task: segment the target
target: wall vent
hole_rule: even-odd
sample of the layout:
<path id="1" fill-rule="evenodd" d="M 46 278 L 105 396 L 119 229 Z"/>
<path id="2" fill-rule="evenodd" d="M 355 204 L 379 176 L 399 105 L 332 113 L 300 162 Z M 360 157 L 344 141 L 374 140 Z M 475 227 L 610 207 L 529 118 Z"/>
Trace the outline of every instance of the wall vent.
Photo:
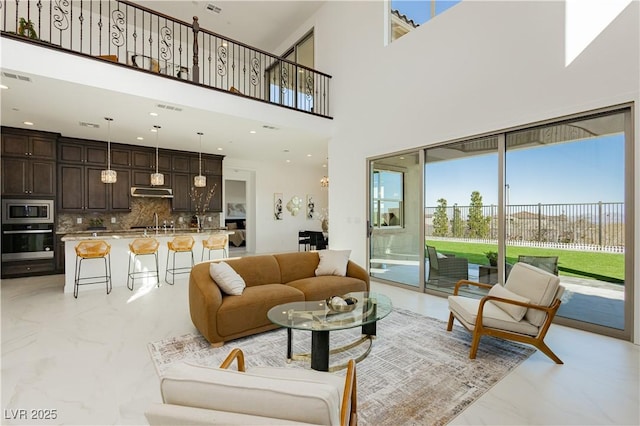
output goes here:
<path id="1" fill-rule="evenodd" d="M 206 10 L 219 14 L 220 14 L 222 9 L 214 4 L 212 3 L 208 3 L 206 6 Z"/>
<path id="2" fill-rule="evenodd" d="M 12 73 L 7 72 L 3 72 L 2 75 L 5 77 L 19 80 L 28 82 L 32 82 L 31 78 L 26 76 Z"/>
<path id="3" fill-rule="evenodd" d="M 266 129 L 274 130 L 278 130 L 279 129 L 273 126 L 267 125 L 263 125 L 262 127 Z"/>
<path id="4" fill-rule="evenodd" d="M 157 104 L 156 106 L 161 109 L 165 109 L 165 110 L 181 112 L 182 110 L 182 108 L 170 105 L 161 104 Z"/>
<path id="5" fill-rule="evenodd" d="M 100 128 L 100 125 L 98 124 L 86 122 L 79 122 L 79 125 L 82 127 L 94 128 L 95 129 Z"/>

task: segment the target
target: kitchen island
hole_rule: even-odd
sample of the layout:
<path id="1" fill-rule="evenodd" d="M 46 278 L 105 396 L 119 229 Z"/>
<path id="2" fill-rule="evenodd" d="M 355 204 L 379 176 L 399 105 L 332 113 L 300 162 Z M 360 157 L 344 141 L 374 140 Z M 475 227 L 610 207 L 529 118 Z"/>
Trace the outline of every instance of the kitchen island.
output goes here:
<path id="1" fill-rule="evenodd" d="M 115 231 L 80 231 L 66 233 L 61 239 L 65 244 L 65 280 L 64 293 L 73 293 L 75 277 L 76 259 L 75 246 L 82 240 L 105 240 L 111 247 L 110 253 L 111 259 L 111 275 L 113 287 L 126 287 L 130 252 L 129 245 L 132 241 L 138 238 L 156 238 L 159 242 L 158 257 L 160 284 L 164 282 L 168 250 L 167 243 L 177 236 L 192 236 L 195 241 L 193 251 L 195 264 L 200 262 L 202 251 L 202 241 L 213 235 L 230 235 L 235 232 L 222 229 L 205 229 L 200 231 L 189 229 L 174 229 Z M 104 275 L 104 262 L 95 260 L 85 260 L 82 264 L 82 277 Z M 136 271 L 155 270 L 154 260 L 152 256 L 137 256 L 136 261 Z M 148 278 L 136 278 L 134 291 L 149 283 L 155 283 L 155 276 Z M 187 255 L 178 254 L 176 258 L 176 266 L 188 266 L 190 261 Z M 95 284 L 80 288 L 80 292 L 98 289 L 105 291 L 105 284 Z M 223 254 L 221 250 L 211 252 L 211 259 L 222 258 Z M 205 261 L 208 255 L 205 250 Z M 228 254 L 228 241 L 226 249 Z"/>

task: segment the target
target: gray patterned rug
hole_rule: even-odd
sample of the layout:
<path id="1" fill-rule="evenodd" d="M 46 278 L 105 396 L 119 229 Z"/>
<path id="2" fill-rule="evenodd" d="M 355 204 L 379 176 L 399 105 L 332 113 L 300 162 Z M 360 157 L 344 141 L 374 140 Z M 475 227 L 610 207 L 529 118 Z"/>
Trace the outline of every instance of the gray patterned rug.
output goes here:
<path id="1" fill-rule="evenodd" d="M 519 344 L 483 336 L 476 360 L 469 360 L 470 334 L 457 325 L 451 333 L 446 331 L 446 322 L 396 308 L 388 317 L 377 323 L 377 337 L 367 358 L 357 364 L 359 424 L 367 425 L 444 425 L 531 355 L 536 350 Z M 159 375 L 174 362 L 186 360 L 202 365 L 219 366 L 232 348 L 241 348 L 245 354 L 247 367 L 265 365 L 289 368 L 310 368 L 304 360 L 286 364 L 286 330 L 281 329 L 229 342 L 220 348 L 212 348 L 200 334 L 189 334 L 148 344 L 150 353 Z M 331 347 L 337 347 L 356 340 L 360 335 L 359 328 L 330 333 Z M 310 332 L 294 332 L 294 354 L 310 351 Z M 349 357 L 356 357 L 363 351 L 363 347 L 356 347 L 347 352 L 331 357 L 330 364 L 339 364 Z M 345 374 L 343 370 L 334 374 Z"/>

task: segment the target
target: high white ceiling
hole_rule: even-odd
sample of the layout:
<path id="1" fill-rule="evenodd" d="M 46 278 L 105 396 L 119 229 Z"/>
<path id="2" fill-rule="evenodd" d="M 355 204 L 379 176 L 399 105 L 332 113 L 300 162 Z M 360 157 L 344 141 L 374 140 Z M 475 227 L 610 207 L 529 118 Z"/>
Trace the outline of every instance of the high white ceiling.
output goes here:
<path id="1" fill-rule="evenodd" d="M 168 103 L 160 97 L 151 99 L 71 83 L 3 68 L 2 83 L 10 88 L 1 92 L 1 123 L 5 126 L 54 131 L 65 136 L 102 140 L 107 140 L 105 111 L 114 111 L 111 137 L 112 141 L 150 146 L 155 146 L 156 140 L 146 124 L 141 126 L 141 114 L 148 116 L 158 105 Z M 317 167 L 326 163 L 327 149 L 326 137 L 293 127 L 279 126 L 276 130 L 263 128 L 267 123 L 185 107 L 181 112 L 166 111 L 158 121 L 162 126 L 159 145 L 163 147 L 195 151 L 199 149 L 198 131 L 203 131 L 203 151 L 224 155 L 230 158 L 290 162 L 294 164 Z M 199 17 L 200 26 L 252 46 L 278 54 L 284 52 L 272 52 L 290 33 L 304 22 L 322 5 L 323 1 L 208 1 L 150 1 L 138 2 L 151 9 L 190 23 L 194 15 Z M 22 74 L 30 78 L 31 83 L 6 77 L 5 72 Z M 220 14 L 207 11 L 205 6 L 211 2 L 222 9 Z M 79 122 L 89 122 L 100 125 L 99 129 L 79 126 Z M 22 124 L 26 120 L 36 123 L 31 127 Z M 138 136 L 144 137 L 143 141 L 136 140 Z M 249 130 L 256 130 L 256 134 L 250 134 Z"/>

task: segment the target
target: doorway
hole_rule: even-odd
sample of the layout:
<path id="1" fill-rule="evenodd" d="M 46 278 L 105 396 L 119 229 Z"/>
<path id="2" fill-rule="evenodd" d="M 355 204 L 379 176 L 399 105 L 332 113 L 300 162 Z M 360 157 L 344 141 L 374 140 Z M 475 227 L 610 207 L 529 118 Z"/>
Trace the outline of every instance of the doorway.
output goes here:
<path id="1" fill-rule="evenodd" d="M 229 237 L 229 257 L 233 257 L 240 256 L 246 253 L 247 249 L 247 188 L 246 181 L 238 180 L 225 180 L 225 188 L 224 192 L 226 197 L 225 212 L 225 225 L 227 229 L 234 232 Z"/>

